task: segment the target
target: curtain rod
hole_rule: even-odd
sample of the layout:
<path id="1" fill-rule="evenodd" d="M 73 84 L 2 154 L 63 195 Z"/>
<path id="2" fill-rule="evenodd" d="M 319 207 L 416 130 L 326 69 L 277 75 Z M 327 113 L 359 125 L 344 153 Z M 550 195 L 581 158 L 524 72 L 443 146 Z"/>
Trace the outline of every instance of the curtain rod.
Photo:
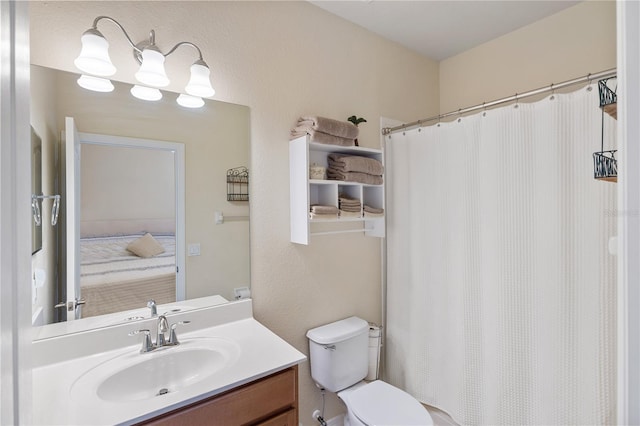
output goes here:
<path id="1" fill-rule="evenodd" d="M 413 127 L 419 127 L 428 122 L 436 120 L 440 120 L 447 117 L 455 115 L 460 115 L 474 111 L 514 101 L 521 100 L 528 97 L 582 83 L 612 77 L 616 75 L 616 68 L 580 77 L 540 88 L 519 94 L 517 93 L 511 96 L 485 103 L 480 104 L 473 106 L 460 109 L 443 114 L 405 124 L 400 125 L 393 127 L 386 127 L 382 129 L 382 134 L 386 135 Z"/>

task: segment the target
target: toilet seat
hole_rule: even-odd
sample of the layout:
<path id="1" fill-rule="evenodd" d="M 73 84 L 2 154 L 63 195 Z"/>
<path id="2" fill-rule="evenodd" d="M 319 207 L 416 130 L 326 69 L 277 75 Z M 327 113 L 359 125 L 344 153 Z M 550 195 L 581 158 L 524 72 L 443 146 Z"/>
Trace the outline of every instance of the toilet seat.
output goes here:
<path id="1" fill-rule="evenodd" d="M 378 426 L 389 425 L 422 425 L 434 425 L 431 417 L 425 407 L 409 394 L 397 388 L 382 381 L 378 380 L 361 387 L 350 393 L 349 398 L 349 407 L 357 418 L 366 425 Z"/>

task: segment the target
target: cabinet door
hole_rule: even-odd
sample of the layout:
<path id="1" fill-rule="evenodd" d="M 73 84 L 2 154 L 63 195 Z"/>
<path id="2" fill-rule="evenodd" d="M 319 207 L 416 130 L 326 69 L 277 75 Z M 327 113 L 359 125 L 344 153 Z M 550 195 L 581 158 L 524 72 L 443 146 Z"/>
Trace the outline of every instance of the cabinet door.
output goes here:
<path id="1" fill-rule="evenodd" d="M 150 420 L 143 424 L 174 426 L 195 426 L 200 425 L 213 426 L 217 425 L 226 426 L 256 424 L 264 419 L 268 421 L 280 419 L 280 413 L 285 414 L 292 412 L 294 416 L 294 422 L 289 424 L 294 425 L 297 409 L 297 366 L 268 377 L 184 408 Z M 288 423 L 279 421 L 275 423 L 263 423 L 269 425 L 284 425 Z"/>

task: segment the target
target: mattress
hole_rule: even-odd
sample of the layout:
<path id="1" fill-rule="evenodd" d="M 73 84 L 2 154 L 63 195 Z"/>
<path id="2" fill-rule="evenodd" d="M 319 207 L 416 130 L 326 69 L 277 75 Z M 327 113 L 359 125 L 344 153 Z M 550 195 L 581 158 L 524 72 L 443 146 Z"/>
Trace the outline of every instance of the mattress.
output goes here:
<path id="1" fill-rule="evenodd" d="M 128 244 L 142 235 L 127 235 L 117 236 L 86 238 L 80 239 L 80 278 L 81 296 L 86 302 L 82 309 L 82 318 L 144 307 L 149 299 L 154 299 L 158 304 L 175 302 L 175 237 L 171 235 L 153 235 L 164 248 L 166 252 L 150 258 L 141 258 L 126 250 Z"/>

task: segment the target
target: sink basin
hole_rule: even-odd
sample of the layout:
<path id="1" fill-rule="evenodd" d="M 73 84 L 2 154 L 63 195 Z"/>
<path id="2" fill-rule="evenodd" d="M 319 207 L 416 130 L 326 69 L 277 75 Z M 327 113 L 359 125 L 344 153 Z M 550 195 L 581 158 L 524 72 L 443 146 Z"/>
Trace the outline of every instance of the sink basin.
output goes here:
<path id="1" fill-rule="evenodd" d="M 71 399 L 84 400 L 89 393 L 104 401 L 117 402 L 129 402 L 145 400 L 179 392 L 219 373 L 236 361 L 240 353 L 239 347 L 234 341 L 218 338 L 195 338 L 193 339 L 184 339 L 179 346 L 161 348 L 148 353 L 140 354 L 136 349 L 108 360 L 82 374 L 71 386 L 70 395 Z"/>

